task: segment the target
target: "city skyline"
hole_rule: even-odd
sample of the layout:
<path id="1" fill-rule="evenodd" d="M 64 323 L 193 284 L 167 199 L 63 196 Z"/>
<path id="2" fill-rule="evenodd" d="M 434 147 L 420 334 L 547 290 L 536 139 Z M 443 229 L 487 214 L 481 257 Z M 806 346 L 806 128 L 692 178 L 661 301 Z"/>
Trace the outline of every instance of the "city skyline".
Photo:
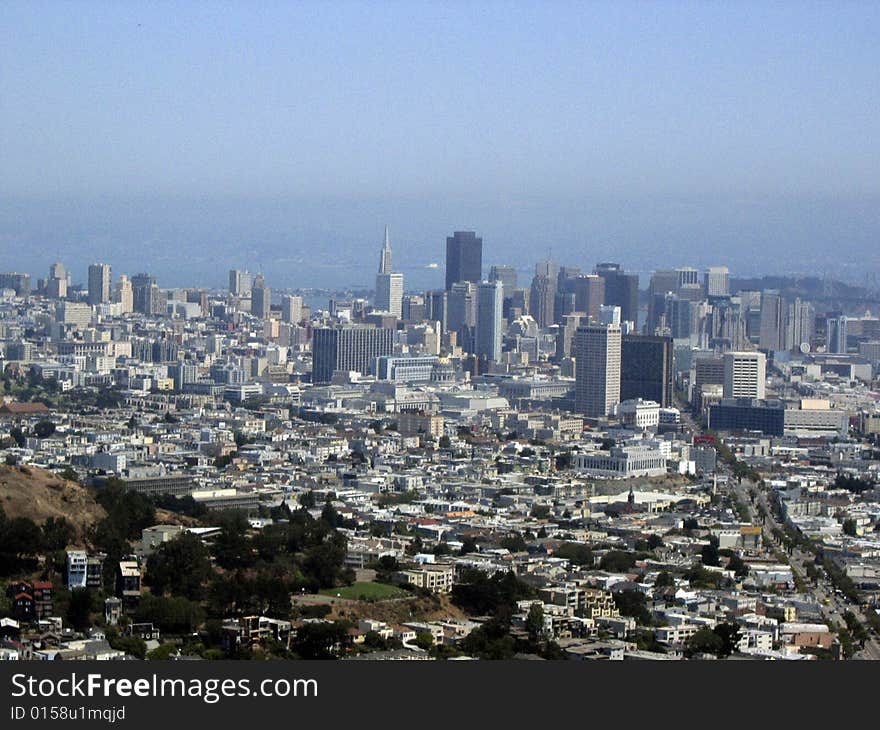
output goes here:
<path id="1" fill-rule="evenodd" d="M 56 258 L 112 260 L 119 270 L 148 269 L 170 285 L 181 286 L 193 271 L 219 286 L 229 267 L 275 268 L 280 286 L 362 286 L 361 259 L 377 227 L 392 220 L 399 251 L 397 268 L 422 289 L 435 286 L 436 242 L 456 229 L 479 230 L 501 264 L 523 250 L 552 251 L 559 260 L 614 260 L 635 273 L 676 264 L 725 265 L 742 274 L 825 274 L 860 284 L 880 272 L 876 128 L 878 48 L 874 36 L 880 9 L 868 4 L 717 4 L 553 3 L 413 4 L 407 15 L 388 5 L 268 4 L 259 17 L 237 2 L 207 12 L 200 4 L 176 4 L 175 24 L 165 22 L 164 9 L 94 3 L 87 6 L 10 2 L 5 5 L 9 37 L 0 52 L 0 96 L 10 100 L 0 121 L 6 153 L 0 175 L 0 242 L 8 269 L 42 271 Z"/>

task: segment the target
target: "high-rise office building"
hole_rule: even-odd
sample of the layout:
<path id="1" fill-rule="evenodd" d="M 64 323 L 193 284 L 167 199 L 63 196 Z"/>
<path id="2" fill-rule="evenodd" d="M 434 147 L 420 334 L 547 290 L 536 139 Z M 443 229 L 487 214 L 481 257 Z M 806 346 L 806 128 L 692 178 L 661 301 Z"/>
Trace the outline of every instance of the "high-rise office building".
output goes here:
<path id="1" fill-rule="evenodd" d="M 596 266 L 595 273 L 603 278 L 605 284 L 604 299 L 603 303 L 607 305 L 621 306 L 621 315 L 624 320 L 638 322 L 639 285 L 638 276 L 634 274 L 626 274 L 618 263 L 601 263 Z"/>
<path id="2" fill-rule="evenodd" d="M 513 292 L 517 287 L 517 272 L 515 268 L 511 266 L 500 266 L 496 265 L 491 267 L 489 275 L 489 281 L 501 281 L 503 288 L 503 296 L 506 298 L 511 296 Z"/>
<path id="3" fill-rule="evenodd" d="M 840 316 L 826 319 L 826 334 L 827 352 L 835 354 L 845 354 L 847 351 L 847 316 Z"/>
<path id="4" fill-rule="evenodd" d="M 478 237 L 471 231 L 456 231 L 451 237 L 447 237 L 446 246 L 446 290 L 449 291 L 455 283 L 463 281 L 478 283 L 482 277 L 482 238 Z"/>
<path id="5" fill-rule="evenodd" d="M 575 407 L 576 411 L 590 417 L 604 417 L 612 414 L 616 404 L 620 402 L 621 370 L 621 328 L 617 325 L 590 324 L 578 328 L 575 334 L 576 382 L 575 393 Z"/>
<path id="6" fill-rule="evenodd" d="M 252 286 L 252 277 L 249 271 L 233 269 L 229 273 L 229 290 L 231 295 L 239 297 L 250 297 Z"/>
<path id="7" fill-rule="evenodd" d="M 446 331 L 448 296 L 448 292 L 444 290 L 432 290 L 425 293 L 426 319 L 432 322 L 440 322 L 441 327 L 441 331 Z"/>
<path id="8" fill-rule="evenodd" d="M 404 283 L 403 273 L 379 273 L 376 277 L 376 286 L 375 305 L 377 310 L 383 312 L 387 312 L 398 318 L 402 318 L 402 306 Z"/>
<path id="9" fill-rule="evenodd" d="M 530 313 L 540 327 L 545 328 L 555 323 L 555 312 L 556 278 L 544 273 L 539 273 L 534 276 L 531 287 L 530 300 Z"/>
<path id="10" fill-rule="evenodd" d="M 723 387 L 723 397 L 728 398 L 741 398 L 764 399 L 765 395 L 766 373 L 766 356 L 761 352 L 728 352 L 723 355 L 724 378 Z"/>
<path id="11" fill-rule="evenodd" d="M 475 327 L 476 317 L 476 285 L 468 281 L 462 281 L 454 284 L 448 294 L 447 301 L 447 318 L 446 327 L 447 331 L 462 333 L 467 329 Z"/>
<path id="12" fill-rule="evenodd" d="M 119 278 L 114 289 L 114 293 L 113 302 L 120 304 L 121 313 L 130 313 L 134 311 L 134 304 L 132 283 L 124 273 Z"/>
<path id="13" fill-rule="evenodd" d="M 46 296 L 50 298 L 57 299 L 66 298 L 68 287 L 68 276 L 64 266 L 61 262 L 56 262 L 49 268 L 49 276 L 46 282 L 45 287 Z"/>
<path id="14" fill-rule="evenodd" d="M 604 303 L 605 291 L 605 280 L 597 274 L 577 276 L 570 284 L 575 294 L 575 311 L 583 312 L 597 322 L 600 310 Z"/>
<path id="15" fill-rule="evenodd" d="M 779 292 L 774 290 L 764 290 L 761 296 L 759 346 L 763 349 L 772 351 L 785 349 L 785 321 L 787 309 L 786 302 Z"/>
<path id="16" fill-rule="evenodd" d="M 503 284 L 499 281 L 490 282 L 486 281 L 477 285 L 477 299 L 475 333 L 475 354 L 479 357 L 491 362 L 497 362 L 501 358 L 502 336 Z"/>
<path id="17" fill-rule="evenodd" d="M 393 333 L 391 329 L 352 325 L 337 327 L 315 329 L 313 335 L 313 358 L 312 379 L 313 383 L 330 383 L 335 371 L 354 371 L 363 374 L 369 373 L 376 358 L 391 354 L 393 349 Z"/>
<path id="18" fill-rule="evenodd" d="M 146 314 L 154 314 L 159 312 L 159 293 L 155 278 L 147 273 L 141 273 L 132 277 L 131 281 L 133 294 L 133 308 L 135 312 Z"/>
<path id="19" fill-rule="evenodd" d="M 725 267 L 709 267 L 705 273 L 704 284 L 707 297 L 726 297 L 730 296 L 729 268 Z"/>
<path id="20" fill-rule="evenodd" d="M 689 267 L 684 267 L 675 270 L 677 278 L 677 288 L 680 289 L 684 287 L 700 286 L 700 272 L 696 269 Z"/>
<path id="21" fill-rule="evenodd" d="M 282 299 L 282 307 L 281 312 L 283 322 L 298 324 L 303 318 L 303 300 L 301 296 L 297 295 L 285 295 Z"/>
<path id="22" fill-rule="evenodd" d="M 672 338 L 668 337 L 630 334 L 622 336 L 621 349 L 621 374 L 620 397 L 621 401 L 640 398 L 657 402 L 663 407 L 670 407 L 673 402 L 674 373 L 673 348 Z"/>
<path id="23" fill-rule="evenodd" d="M 88 303 L 92 305 L 96 305 L 110 302 L 111 290 L 111 269 L 110 265 L 101 263 L 96 263 L 89 266 L 88 271 Z"/>
<path id="24" fill-rule="evenodd" d="M 262 319 L 268 319 L 271 311 L 271 290 L 266 286 L 264 277 L 260 274 L 255 277 L 251 290 L 251 314 L 255 317 Z"/>
<path id="25" fill-rule="evenodd" d="M 799 298 L 788 304 L 787 311 L 785 341 L 785 350 L 809 349 L 815 332 L 815 309 L 811 303 L 803 301 Z"/>
<path id="26" fill-rule="evenodd" d="M 26 297 L 30 294 L 31 286 L 31 275 L 26 273 L 11 272 L 0 273 L 0 289 L 11 289 L 15 292 L 16 296 Z"/>

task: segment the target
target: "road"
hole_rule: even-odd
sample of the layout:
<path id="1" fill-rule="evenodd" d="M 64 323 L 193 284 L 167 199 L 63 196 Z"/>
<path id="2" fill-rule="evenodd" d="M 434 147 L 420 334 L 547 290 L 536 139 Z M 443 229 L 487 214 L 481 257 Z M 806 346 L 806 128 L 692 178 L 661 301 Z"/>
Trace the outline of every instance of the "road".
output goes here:
<path id="1" fill-rule="evenodd" d="M 841 595 L 835 592 L 833 585 L 827 579 L 822 578 L 814 584 L 806 575 L 804 564 L 813 561 L 815 556 L 795 547 L 787 557 L 793 572 L 806 586 L 810 587 L 825 616 L 836 624 L 846 626 L 844 615 L 848 610 L 868 631 L 869 637 L 863 648 L 854 654 L 853 659 L 880 660 L 880 644 L 860 608 Z M 733 492 L 748 509 L 750 521 L 756 525 L 762 525 L 765 544 L 774 546 L 785 555 L 785 547 L 779 544 L 773 534 L 774 530 L 782 530 L 783 526 L 777 522 L 767 501 L 767 492 L 756 484 L 748 481 L 742 483 L 730 476 L 728 483 Z M 755 503 L 753 503 L 749 492 L 751 488 L 756 494 Z M 758 506 L 763 509 L 764 519 Z"/>
<path id="2" fill-rule="evenodd" d="M 814 585 L 806 575 L 804 563 L 813 561 L 815 556 L 794 548 L 788 558 L 793 573 L 812 591 L 827 618 L 836 623 L 845 626 L 844 613 L 849 610 L 867 630 L 869 637 L 864 647 L 854 654 L 853 659 L 880 660 L 880 641 L 863 614 L 859 606 L 851 603 L 843 596 L 835 592 L 833 585 L 824 577 Z M 783 530 L 783 526 L 776 521 L 767 499 L 768 492 L 749 480 L 741 481 L 734 478 L 728 465 L 720 460 L 717 466 L 718 473 L 727 476 L 727 489 L 732 491 L 747 508 L 752 525 L 762 525 L 762 534 L 765 544 L 777 548 L 784 556 L 786 551 L 784 546 L 780 545 L 773 534 L 773 530 Z M 681 410 L 682 424 L 698 434 L 702 429 L 689 412 L 686 406 L 682 405 Z M 756 504 L 761 507 L 766 519 L 760 514 L 749 493 L 750 489 L 756 493 Z"/>

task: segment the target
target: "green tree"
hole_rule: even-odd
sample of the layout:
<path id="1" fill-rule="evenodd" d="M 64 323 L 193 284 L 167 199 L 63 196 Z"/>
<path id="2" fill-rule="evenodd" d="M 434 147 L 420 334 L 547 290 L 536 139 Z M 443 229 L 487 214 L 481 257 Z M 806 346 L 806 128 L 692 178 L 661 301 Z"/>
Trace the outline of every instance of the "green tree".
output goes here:
<path id="1" fill-rule="evenodd" d="M 857 534 L 857 527 L 855 519 L 851 518 L 846 518 L 843 523 L 843 533 L 854 538 Z"/>
<path id="2" fill-rule="evenodd" d="M 533 603 L 530 608 L 525 621 L 525 627 L 531 641 L 536 642 L 543 636 L 544 630 L 544 614 L 543 609 L 540 603 Z"/>
<path id="3" fill-rule="evenodd" d="M 66 623 L 73 627 L 76 631 L 83 631 L 91 626 L 91 615 L 95 608 L 95 603 L 94 596 L 91 590 L 87 588 L 79 588 L 71 591 L 66 613 Z"/>
<path id="4" fill-rule="evenodd" d="M 73 526 L 63 517 L 49 517 L 44 523 L 42 529 L 42 536 L 44 548 L 50 551 L 62 550 L 67 547 L 73 538 L 74 534 Z"/>
<path id="5" fill-rule="evenodd" d="M 349 624 L 342 622 L 320 622 L 318 623 L 307 623 L 300 627 L 291 648 L 294 653 L 302 659 L 335 659 L 337 649 L 343 647 L 347 641 Z"/>
<path id="6" fill-rule="evenodd" d="M 709 544 L 705 545 L 701 550 L 701 560 L 704 566 L 720 566 L 720 558 L 718 548 L 718 540 L 713 535 L 709 539 Z"/>
<path id="7" fill-rule="evenodd" d="M 653 621 L 652 615 L 647 608 L 646 595 L 638 590 L 625 590 L 614 593 L 614 598 L 615 604 L 621 615 L 635 618 L 640 625 L 650 625 Z"/>
<path id="8" fill-rule="evenodd" d="M 54 423 L 47 419 L 40 420 L 34 427 L 33 430 L 34 435 L 39 439 L 43 439 L 47 438 L 55 433 L 56 428 Z"/>
<path id="9" fill-rule="evenodd" d="M 154 594 L 161 595 L 168 593 L 175 596 L 181 596 L 194 600 L 200 600 L 204 594 L 204 586 L 213 574 L 208 551 L 199 538 L 186 531 L 178 537 L 161 545 L 148 559 L 145 580 Z"/>
<path id="10" fill-rule="evenodd" d="M 600 559 L 599 568 L 604 571 L 613 572 L 626 572 L 632 569 L 635 565 L 635 556 L 634 554 L 618 550 L 610 550 Z"/>
<path id="11" fill-rule="evenodd" d="M 142 597 L 135 614 L 136 620 L 143 623 L 152 623 L 165 633 L 176 634 L 192 633 L 204 620 L 204 611 L 198 603 L 183 597 L 164 597 L 147 594 Z"/>
<path id="12" fill-rule="evenodd" d="M 717 656 L 722 650 L 724 643 L 722 638 L 710 628 L 701 628 L 696 632 L 686 641 L 685 648 L 686 656 L 691 657 L 700 654 L 713 654 Z"/>

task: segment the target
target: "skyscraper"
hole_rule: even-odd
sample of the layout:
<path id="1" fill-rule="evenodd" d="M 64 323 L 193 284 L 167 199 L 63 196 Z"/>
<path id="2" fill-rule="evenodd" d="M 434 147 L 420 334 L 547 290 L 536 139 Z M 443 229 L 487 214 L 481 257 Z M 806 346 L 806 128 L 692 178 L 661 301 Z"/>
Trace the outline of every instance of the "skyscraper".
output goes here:
<path id="1" fill-rule="evenodd" d="M 298 295 L 285 295 L 282 299 L 282 308 L 281 312 L 283 321 L 289 323 L 299 323 L 302 319 L 303 298 Z"/>
<path id="2" fill-rule="evenodd" d="M 254 280 L 251 292 L 251 314 L 255 317 L 268 320 L 271 308 L 271 290 L 265 285 L 265 281 L 263 275 L 258 275 Z"/>
<path id="3" fill-rule="evenodd" d="M 153 314 L 158 312 L 158 288 L 154 277 L 146 273 L 141 273 L 132 277 L 133 303 L 133 308 L 135 312 L 146 314 Z"/>
<path id="4" fill-rule="evenodd" d="M 705 274 L 705 289 L 707 297 L 726 297 L 730 295 L 729 272 L 728 267 L 709 267 Z"/>
<path id="5" fill-rule="evenodd" d="M 477 300 L 475 334 L 475 355 L 491 362 L 497 362 L 501 357 L 502 336 L 503 284 L 499 281 L 487 281 L 479 284 L 477 288 Z"/>
<path id="6" fill-rule="evenodd" d="M 845 354 L 847 351 L 847 316 L 838 316 L 840 317 L 828 318 L 826 321 L 826 336 L 827 352 L 835 354 Z"/>
<path id="7" fill-rule="evenodd" d="M 403 273 L 393 273 L 392 268 L 392 250 L 391 252 L 389 229 L 386 225 L 384 243 L 380 256 L 380 261 L 375 286 L 375 307 L 378 311 L 387 312 L 398 318 L 402 318 L 402 305 L 404 284 Z"/>
<path id="8" fill-rule="evenodd" d="M 242 270 L 232 269 L 229 273 L 229 288 L 230 294 L 234 296 L 245 297 L 250 296 L 252 285 L 252 278 L 250 272 Z"/>
<path id="9" fill-rule="evenodd" d="M 629 334 L 622 337 L 621 348 L 621 401 L 639 398 L 655 401 L 663 407 L 672 406 L 674 374 L 672 338 L 668 337 Z"/>
<path id="10" fill-rule="evenodd" d="M 596 265 L 596 274 L 603 278 L 605 283 L 604 299 L 603 303 L 607 305 L 621 306 L 621 315 L 624 320 L 638 322 L 638 276 L 634 274 L 626 274 L 618 263 L 601 263 Z"/>
<path id="11" fill-rule="evenodd" d="M 496 265 L 491 267 L 489 275 L 489 281 L 501 281 L 503 286 L 503 295 L 505 298 L 510 297 L 517 286 L 517 272 L 515 268 L 511 266 L 500 266 Z"/>
<path id="12" fill-rule="evenodd" d="M 763 399 L 765 395 L 766 371 L 766 356 L 761 352 L 728 352 L 723 355 L 724 378 L 723 393 L 725 398 L 741 398 Z"/>
<path id="13" fill-rule="evenodd" d="M 119 303 L 122 313 L 130 313 L 134 311 L 134 304 L 132 283 L 125 274 L 119 276 L 114 291 L 114 302 Z"/>
<path id="14" fill-rule="evenodd" d="M 387 312 L 398 318 L 402 318 L 402 306 L 404 283 L 403 274 L 399 273 L 379 273 L 376 277 L 376 285 L 375 306 L 378 311 Z"/>
<path id="15" fill-rule="evenodd" d="M 66 269 L 62 263 L 56 262 L 49 268 L 49 276 L 46 282 L 45 288 L 47 297 L 57 299 L 64 298 L 67 296 L 68 280 Z"/>
<path id="16" fill-rule="evenodd" d="M 774 351 L 785 349 L 785 320 L 787 308 L 786 303 L 778 291 L 774 290 L 764 290 L 761 295 L 760 323 L 759 346 L 763 349 Z"/>
<path id="17" fill-rule="evenodd" d="M 452 237 L 447 237 L 446 244 L 446 291 L 451 290 L 453 284 L 462 281 L 477 283 L 482 279 L 482 238 L 477 237 L 473 231 L 455 231 Z"/>
<path id="18" fill-rule="evenodd" d="M 389 228 L 386 224 L 385 229 L 384 244 L 380 256 L 380 262 L 378 272 L 379 274 L 392 273 L 392 253 L 390 243 L 390 237 Z"/>
<path id="19" fill-rule="evenodd" d="M 556 285 L 556 276 L 552 277 L 546 274 L 539 273 L 534 276 L 532 281 L 530 299 L 530 313 L 540 327 L 545 328 L 554 324 Z"/>
<path id="20" fill-rule="evenodd" d="M 440 322 L 441 327 L 441 331 L 446 331 L 448 298 L 448 292 L 444 290 L 433 290 L 426 292 L 425 296 L 426 312 L 426 317 L 429 321 L 436 322 Z"/>
<path id="21" fill-rule="evenodd" d="M 605 282 L 603 278 L 597 275 L 581 275 L 574 279 L 571 284 L 575 295 L 575 310 L 584 313 L 598 321 L 600 309 L 604 304 L 605 288 Z"/>
<path id="22" fill-rule="evenodd" d="M 447 301 L 447 312 L 446 331 L 459 333 L 459 342 L 468 340 L 467 335 L 474 326 L 476 321 L 476 285 L 468 281 L 462 281 L 454 284 L 448 294 Z"/>
<path id="23" fill-rule="evenodd" d="M 111 286 L 111 269 L 110 265 L 101 263 L 96 263 L 89 266 L 88 273 L 88 304 L 95 305 L 110 302 Z"/>
<path id="24" fill-rule="evenodd" d="M 612 414 L 614 408 L 620 401 L 621 371 L 621 328 L 617 325 L 590 324 L 578 328 L 575 334 L 575 348 L 576 368 L 575 407 L 576 411 L 590 417 L 603 417 Z"/>
<path id="25" fill-rule="evenodd" d="M 389 329 L 354 325 L 340 327 L 315 329 L 313 337 L 313 354 L 312 383 L 329 383 L 332 379 L 334 371 L 354 371 L 364 374 L 369 373 L 375 359 L 382 356 L 391 354 L 393 349 L 393 331 Z"/>

